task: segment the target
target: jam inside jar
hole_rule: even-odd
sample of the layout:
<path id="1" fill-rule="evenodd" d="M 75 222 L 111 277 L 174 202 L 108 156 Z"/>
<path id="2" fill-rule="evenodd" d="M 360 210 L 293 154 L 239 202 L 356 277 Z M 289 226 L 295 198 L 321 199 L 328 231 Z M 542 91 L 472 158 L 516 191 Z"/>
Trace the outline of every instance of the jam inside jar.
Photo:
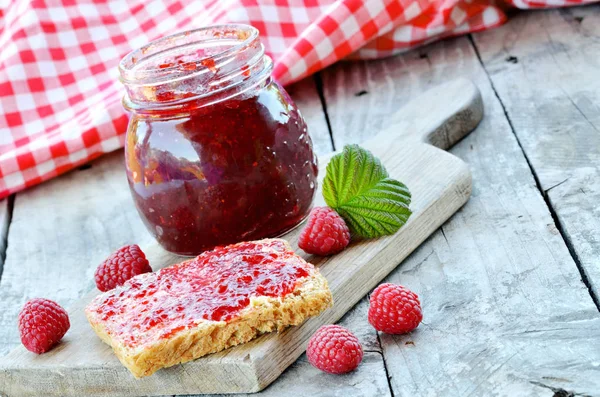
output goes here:
<path id="1" fill-rule="evenodd" d="M 256 29 L 246 25 L 224 25 L 198 29 L 162 38 L 128 54 L 119 65 L 121 80 L 127 89 L 123 104 L 131 114 L 127 133 L 125 150 L 127 177 L 137 209 L 149 231 L 166 250 L 181 255 L 195 255 L 219 245 L 278 236 L 298 225 L 309 213 L 316 188 L 317 163 L 305 122 L 296 106 L 283 88 L 271 79 L 272 61 L 265 53 Z"/>

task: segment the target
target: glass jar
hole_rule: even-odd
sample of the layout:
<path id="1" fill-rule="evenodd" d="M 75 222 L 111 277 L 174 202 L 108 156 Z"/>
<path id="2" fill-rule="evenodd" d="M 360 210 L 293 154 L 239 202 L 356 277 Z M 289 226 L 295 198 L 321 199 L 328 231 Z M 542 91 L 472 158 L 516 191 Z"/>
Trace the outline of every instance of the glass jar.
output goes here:
<path id="1" fill-rule="evenodd" d="M 149 231 L 166 250 L 180 255 L 195 255 L 219 245 L 280 235 L 300 224 L 310 210 L 316 187 L 317 163 L 304 119 L 285 90 L 271 79 L 272 61 L 265 53 L 256 29 L 246 25 L 223 25 L 198 29 L 158 39 L 124 57 L 119 66 L 122 81 L 126 88 L 123 105 L 131 114 L 126 137 L 125 155 L 128 180 L 137 209 Z"/>

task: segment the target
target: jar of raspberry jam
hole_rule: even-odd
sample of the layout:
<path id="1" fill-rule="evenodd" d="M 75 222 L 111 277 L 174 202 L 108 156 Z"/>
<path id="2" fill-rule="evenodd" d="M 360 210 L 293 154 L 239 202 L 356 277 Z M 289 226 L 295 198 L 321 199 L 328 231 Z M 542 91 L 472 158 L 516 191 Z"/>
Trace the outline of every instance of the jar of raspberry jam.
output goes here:
<path id="1" fill-rule="evenodd" d="M 305 122 L 295 104 L 283 88 L 271 78 L 272 61 L 265 53 L 256 29 L 246 25 L 223 25 L 198 29 L 158 39 L 124 57 L 119 66 L 122 81 L 127 91 L 122 103 L 131 115 L 127 133 L 125 150 L 127 177 L 137 209 L 149 231 L 166 250 L 180 255 L 194 255 L 220 245 L 281 235 L 299 224 L 309 213 L 316 187 L 317 163 Z"/>

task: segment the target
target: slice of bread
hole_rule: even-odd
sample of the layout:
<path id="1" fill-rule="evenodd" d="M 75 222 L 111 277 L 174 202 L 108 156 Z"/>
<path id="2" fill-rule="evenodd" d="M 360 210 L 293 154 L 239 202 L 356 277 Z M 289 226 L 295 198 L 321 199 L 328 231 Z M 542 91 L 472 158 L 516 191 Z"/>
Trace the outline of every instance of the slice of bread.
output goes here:
<path id="1" fill-rule="evenodd" d="M 142 274 L 129 280 L 123 285 L 96 297 L 86 308 L 86 316 L 93 329 L 104 342 L 110 345 L 121 362 L 137 378 L 148 376 L 161 368 L 183 363 L 251 340 L 262 333 L 283 329 L 288 326 L 301 324 L 305 319 L 319 314 L 332 305 L 332 296 L 325 278 L 315 268 L 293 252 L 285 239 L 267 239 L 258 241 L 235 244 L 204 253 L 194 259 L 151 273 Z M 222 293 L 234 300 L 224 299 Z"/>

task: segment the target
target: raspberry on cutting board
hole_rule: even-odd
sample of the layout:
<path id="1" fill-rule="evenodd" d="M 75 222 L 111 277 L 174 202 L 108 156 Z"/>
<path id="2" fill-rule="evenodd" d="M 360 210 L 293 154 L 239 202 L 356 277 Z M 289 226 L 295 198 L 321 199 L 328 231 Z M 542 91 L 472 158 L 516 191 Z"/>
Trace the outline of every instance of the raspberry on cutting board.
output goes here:
<path id="1" fill-rule="evenodd" d="M 22 343 L 29 351 L 39 354 L 45 353 L 61 340 L 70 327 L 69 317 L 66 311 L 57 303 L 48 299 L 36 298 L 27 302 L 19 313 L 18 320 L 18 327 Z"/>
<path id="2" fill-rule="evenodd" d="M 350 232 L 348 227 L 342 217 L 334 210 L 328 207 L 315 207 L 309 215 L 307 223 L 300 235 L 298 245 L 302 249 L 307 253 L 325 256 L 334 254 L 339 252 L 346 248 L 350 241 Z"/>
<path id="3" fill-rule="evenodd" d="M 418 296 L 413 292 L 402 286 L 389 283 L 385 283 L 380 285 L 372 292 L 368 312 L 368 321 L 376 330 L 390 334 L 400 334 L 407 333 L 415 329 L 422 320 L 422 312 L 420 302 Z"/>
<path id="4" fill-rule="evenodd" d="M 318 329 L 309 341 L 306 353 L 310 363 L 317 368 L 323 371 L 334 374 L 342 374 L 356 369 L 362 360 L 363 356 L 363 351 L 360 343 L 357 337 L 345 328 L 338 325 L 325 325 Z"/>
<path id="5" fill-rule="evenodd" d="M 153 272 L 143 252 L 138 245 L 133 244 L 124 246 L 112 254 L 102 263 L 98 267 L 95 273 L 95 280 L 97 288 L 103 292 L 109 291 L 117 286 L 123 285 L 126 281 L 135 276 L 144 273 Z"/>

